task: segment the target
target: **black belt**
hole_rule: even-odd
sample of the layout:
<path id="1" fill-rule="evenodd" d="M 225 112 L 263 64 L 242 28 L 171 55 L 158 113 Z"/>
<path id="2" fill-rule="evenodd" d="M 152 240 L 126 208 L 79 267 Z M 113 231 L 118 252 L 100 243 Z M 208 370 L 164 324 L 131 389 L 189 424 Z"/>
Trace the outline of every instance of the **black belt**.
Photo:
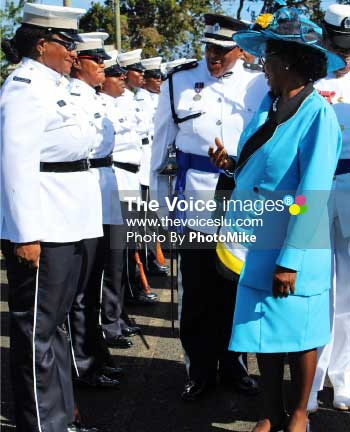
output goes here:
<path id="1" fill-rule="evenodd" d="M 150 142 L 148 138 L 148 137 L 144 138 L 142 140 L 142 145 L 146 145 L 150 143 Z"/>
<path id="2" fill-rule="evenodd" d="M 338 162 L 337 167 L 335 173 L 335 175 L 339 175 L 343 174 L 350 173 L 350 159 L 340 159 Z"/>
<path id="3" fill-rule="evenodd" d="M 135 164 L 118 162 L 114 161 L 113 164 L 114 166 L 127 171 L 129 172 L 136 173 L 139 171 L 140 167 L 140 166 Z"/>
<path id="4" fill-rule="evenodd" d="M 40 162 L 40 172 L 54 172 L 61 173 L 72 172 L 87 171 L 89 168 L 89 163 L 87 159 L 81 159 L 81 160 L 66 162 Z"/>
<path id="5" fill-rule="evenodd" d="M 91 168 L 110 167 L 113 165 L 113 160 L 111 155 L 108 155 L 108 156 L 101 158 L 89 159 L 89 161 Z"/>

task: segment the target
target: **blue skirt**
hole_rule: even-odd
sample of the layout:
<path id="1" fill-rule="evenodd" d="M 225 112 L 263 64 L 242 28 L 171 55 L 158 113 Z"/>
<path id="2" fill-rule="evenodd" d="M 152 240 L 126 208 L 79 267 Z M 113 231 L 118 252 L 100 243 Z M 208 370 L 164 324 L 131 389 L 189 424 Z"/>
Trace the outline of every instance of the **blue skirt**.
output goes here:
<path id="1" fill-rule="evenodd" d="M 233 351 L 242 352 L 264 353 L 297 352 L 319 347 L 328 343 L 330 338 L 329 290 L 325 290 L 322 294 L 307 297 L 303 296 L 291 295 L 285 298 L 275 298 L 266 291 L 258 290 L 239 284 L 238 289 L 232 332 L 229 349 Z"/>

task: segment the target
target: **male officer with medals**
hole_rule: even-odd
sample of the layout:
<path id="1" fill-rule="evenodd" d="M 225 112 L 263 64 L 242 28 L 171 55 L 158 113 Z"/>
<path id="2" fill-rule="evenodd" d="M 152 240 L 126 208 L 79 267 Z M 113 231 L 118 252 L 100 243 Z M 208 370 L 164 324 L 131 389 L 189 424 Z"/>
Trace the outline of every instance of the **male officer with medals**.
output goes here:
<path id="1" fill-rule="evenodd" d="M 263 75 L 247 73 L 243 67 L 242 52 L 232 39 L 233 32 L 247 28 L 245 24 L 229 17 L 212 14 L 206 14 L 204 28 L 205 60 L 185 64 L 174 68 L 167 81 L 162 87 L 156 119 L 151 164 L 151 192 L 162 204 L 164 192 L 161 176 L 157 176 L 165 164 L 169 146 L 174 142 L 177 148 L 177 162 L 178 168 L 175 195 L 184 200 L 213 199 L 219 171 L 211 165 L 208 155 L 208 148 L 218 136 L 229 149 L 230 154 L 235 155 L 240 134 L 251 119 L 267 89 Z M 238 353 L 230 353 L 227 348 L 230 336 L 235 299 L 234 290 L 224 286 L 215 266 L 215 244 L 188 243 L 180 249 L 180 267 L 183 292 L 180 326 L 180 338 L 189 361 L 188 368 L 189 380 L 181 396 L 185 400 L 195 400 L 215 384 L 219 361 L 219 374 L 223 383 L 231 385 L 249 394 L 256 393 L 257 383 L 249 377 Z M 188 210 L 186 214 L 177 215 L 183 225 L 187 220 L 202 220 L 205 224 L 184 230 L 185 234 L 195 231 L 212 234 L 218 229 L 205 222 L 212 218 L 209 210 L 198 212 Z"/>

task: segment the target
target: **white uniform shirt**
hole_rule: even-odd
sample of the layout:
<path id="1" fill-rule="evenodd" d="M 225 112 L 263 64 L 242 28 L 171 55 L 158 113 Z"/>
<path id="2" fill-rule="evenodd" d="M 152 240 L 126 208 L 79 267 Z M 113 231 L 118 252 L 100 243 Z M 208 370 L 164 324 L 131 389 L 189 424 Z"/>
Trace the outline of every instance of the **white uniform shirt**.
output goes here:
<path id="1" fill-rule="evenodd" d="M 109 118 L 113 121 L 116 134 L 113 155 L 113 160 L 116 162 L 126 163 L 139 166 L 141 162 L 142 148 L 141 140 L 136 130 L 136 120 L 133 114 L 135 110 L 134 95 L 127 89 L 122 96 L 115 98 L 105 95 L 109 102 Z M 138 173 L 133 173 L 115 166 L 115 171 L 118 183 L 120 195 L 120 200 L 125 201 L 125 196 L 140 196 L 140 186 L 138 177 Z"/>
<path id="2" fill-rule="evenodd" d="M 150 92 L 145 89 L 139 89 L 135 95 L 135 99 L 137 106 L 141 109 L 145 116 L 145 120 L 148 124 L 145 128 L 151 139 L 154 134 L 154 126 L 155 114 L 158 106 L 159 98 L 159 94 Z"/>
<path id="3" fill-rule="evenodd" d="M 316 87 L 319 91 L 334 92 L 334 96 L 331 96 L 331 101 L 339 122 L 342 133 L 342 149 L 340 159 L 350 159 L 350 72 L 338 79 L 332 74 L 316 83 Z M 350 237 L 350 173 L 338 175 L 334 178 L 333 187 L 335 190 L 334 198 L 335 196 L 335 210 L 338 216 L 344 237 Z"/>
<path id="4" fill-rule="evenodd" d="M 142 148 L 142 154 L 139 175 L 140 184 L 144 185 L 149 186 L 150 178 L 151 149 L 154 132 L 154 125 L 155 115 L 157 108 L 159 100 L 159 95 L 155 93 L 152 93 L 144 89 L 139 89 L 135 96 L 135 100 L 138 107 L 140 109 L 139 114 L 141 114 L 144 120 L 143 123 L 148 125 L 145 128 L 145 134 L 147 131 L 149 142 L 149 144 L 143 145 Z"/>
<path id="5" fill-rule="evenodd" d="M 155 120 L 155 131 L 152 148 L 151 169 L 151 196 L 164 205 L 163 196 L 168 195 L 165 176 L 157 176 L 157 172 L 161 171 L 166 161 L 167 151 L 167 146 L 175 141 L 176 147 L 183 152 L 204 156 L 208 156 L 209 146 L 214 146 L 215 138 L 219 137 L 229 154 L 233 156 L 237 155 L 237 146 L 241 133 L 250 121 L 268 90 L 263 73 L 248 71 L 244 69 L 242 60 L 238 60 L 232 70 L 232 75 L 224 78 L 216 78 L 211 76 L 207 68 L 206 60 L 201 60 L 196 68 L 177 72 L 173 75 L 174 103 L 176 113 L 179 118 L 183 118 L 198 112 L 203 112 L 200 117 L 188 120 L 176 125 L 172 117 L 169 93 L 169 86 L 166 82 L 161 88 L 161 94 Z M 185 194 L 187 199 L 191 196 L 194 200 L 201 199 L 208 200 L 213 198 L 219 174 L 188 169 L 187 173 Z M 187 211 L 187 218 L 209 219 L 211 215 L 211 211 L 204 211 L 199 213 Z M 200 226 L 192 229 L 209 233 L 215 232 L 216 227 Z M 197 82 L 203 85 L 198 97 L 195 88 Z"/>
<path id="6" fill-rule="evenodd" d="M 103 94 L 97 94 L 94 88 L 82 81 L 77 79 L 72 79 L 69 86 L 70 92 L 74 102 L 84 110 L 93 124 L 95 129 L 95 139 L 92 147 L 89 153 L 89 158 L 92 159 L 102 158 L 112 154 L 114 148 L 115 132 L 113 123 L 109 118 L 107 114 L 107 102 Z M 123 224 L 117 180 L 114 171 L 113 167 L 102 167 L 98 168 L 91 168 L 91 170 L 98 180 L 100 187 L 102 199 L 103 224 L 114 225 Z"/>
<path id="7" fill-rule="evenodd" d="M 2 237 L 13 242 L 28 242 L 38 240 L 57 243 L 77 241 L 102 235 L 102 217 L 101 198 L 98 183 L 91 171 L 62 173 L 40 172 L 40 162 L 59 162 L 74 161 L 86 158 L 94 142 L 95 129 L 83 111 L 73 104 L 66 86 L 67 80 L 51 69 L 34 60 L 25 58 L 22 63 L 7 79 L 2 89 L 1 115 L 2 131 L 2 202 L 4 206 Z"/>

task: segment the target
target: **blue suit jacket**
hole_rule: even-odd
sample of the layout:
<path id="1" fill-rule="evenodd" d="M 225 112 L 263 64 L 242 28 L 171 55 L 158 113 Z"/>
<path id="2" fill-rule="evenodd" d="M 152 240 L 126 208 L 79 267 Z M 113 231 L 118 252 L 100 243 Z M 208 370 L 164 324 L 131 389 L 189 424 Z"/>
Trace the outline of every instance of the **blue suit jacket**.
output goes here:
<path id="1" fill-rule="evenodd" d="M 236 186 L 231 197 L 232 202 L 238 200 L 246 204 L 250 201 L 254 204 L 232 207 L 226 212 L 226 219 L 236 221 L 240 219 L 248 220 L 247 224 L 254 219 L 262 219 L 262 226 L 229 227 L 230 232 L 238 231 L 256 235 L 256 243 L 246 244 L 249 250 L 240 278 L 240 283 L 256 289 L 264 290 L 271 293 L 273 272 L 277 264 L 297 271 L 296 288 L 296 295 L 308 296 L 318 294 L 330 288 L 331 260 L 329 222 L 327 204 L 334 174 L 341 147 L 341 132 L 334 111 L 314 90 L 303 102 L 296 113 L 288 120 L 277 127 L 271 139 L 258 149 L 241 168 L 236 169 Z M 264 99 L 259 110 L 241 136 L 238 152 L 239 155 L 248 138 L 266 121 L 272 102 L 269 93 Z M 289 208 L 282 200 L 288 194 L 294 196 L 305 195 L 307 209 L 303 214 L 291 215 Z"/>

